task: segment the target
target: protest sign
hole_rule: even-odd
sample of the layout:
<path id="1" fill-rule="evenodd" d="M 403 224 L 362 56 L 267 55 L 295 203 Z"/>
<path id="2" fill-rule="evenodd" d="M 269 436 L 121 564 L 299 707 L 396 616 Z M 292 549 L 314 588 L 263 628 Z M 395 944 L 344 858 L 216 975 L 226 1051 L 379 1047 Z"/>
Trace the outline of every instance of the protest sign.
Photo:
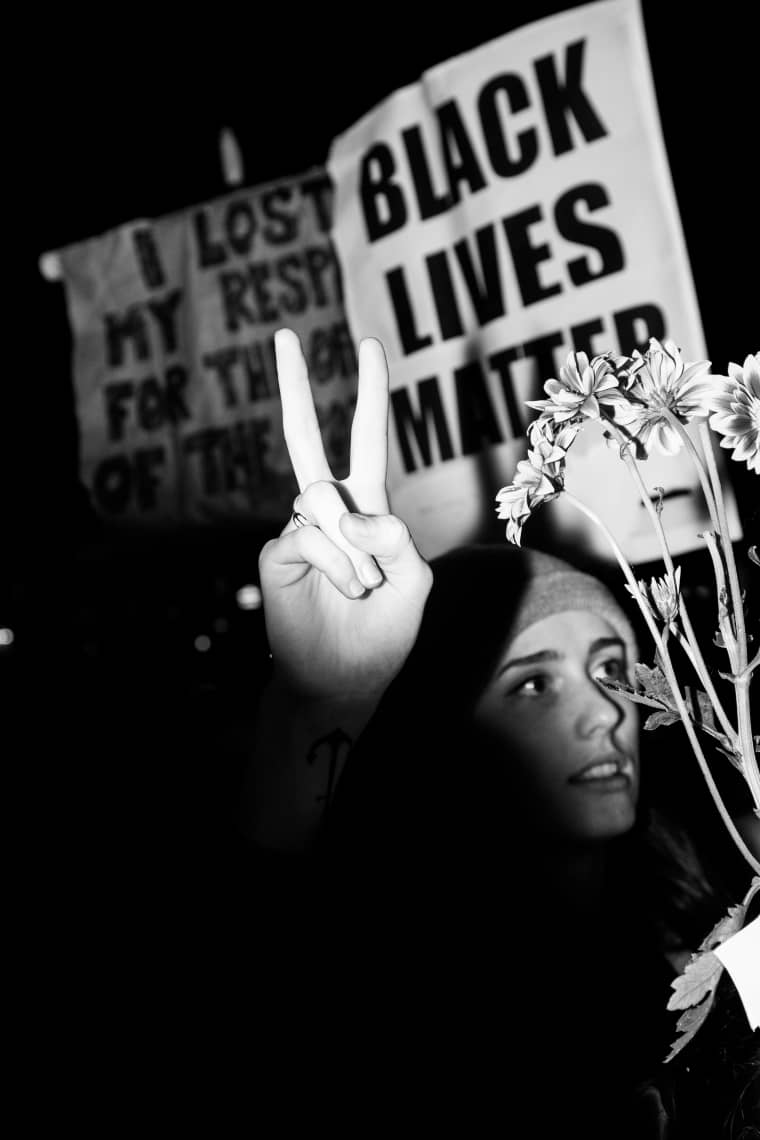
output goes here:
<path id="1" fill-rule="evenodd" d="M 81 443 L 80 475 L 98 512 L 108 519 L 142 525 L 245 521 L 283 523 L 297 490 L 283 438 L 273 343 L 274 330 L 286 324 L 299 334 L 307 357 L 328 458 L 337 474 L 346 472 L 350 424 L 356 389 L 356 359 L 343 308 L 341 274 L 330 238 L 331 186 L 323 168 L 296 177 L 246 189 L 155 220 L 135 221 L 58 252 L 73 338 L 73 370 Z"/>
<path id="2" fill-rule="evenodd" d="M 354 340 L 375 335 L 386 345 L 392 380 L 389 492 L 393 509 L 406 520 L 426 557 L 493 531 L 494 498 L 526 453 L 525 425 L 538 415 L 524 401 L 544 397 L 543 382 L 557 376 L 569 353 L 646 350 L 650 337 L 674 339 L 689 362 L 705 358 L 704 336 L 661 132 L 638 0 L 600 0 L 527 25 L 442 63 L 384 101 L 332 142 L 326 166 L 335 186 L 333 238 L 343 269 L 348 320 Z M 608 524 L 632 562 L 658 558 L 659 546 L 624 467 L 593 425 L 578 438 L 567 461 L 567 486 Z M 694 468 L 683 453 L 675 459 L 651 455 L 643 469 L 648 488 L 661 487 L 669 538 L 674 554 L 700 546 L 699 532 L 709 527 Z M 559 498 L 546 507 L 558 536 L 612 558 L 604 537 Z M 727 497 L 733 534 L 739 521 L 732 496 Z"/>

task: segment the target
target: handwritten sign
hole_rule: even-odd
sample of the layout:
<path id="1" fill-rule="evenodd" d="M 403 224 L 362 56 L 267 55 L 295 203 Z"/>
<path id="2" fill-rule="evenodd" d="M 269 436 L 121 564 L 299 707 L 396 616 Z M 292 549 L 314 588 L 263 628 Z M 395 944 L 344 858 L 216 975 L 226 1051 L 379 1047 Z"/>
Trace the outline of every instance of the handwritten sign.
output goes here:
<path id="1" fill-rule="evenodd" d="M 328 458 L 338 473 L 347 466 L 350 423 L 355 401 L 356 355 L 343 308 L 341 271 L 330 239 L 331 187 L 324 169 L 315 169 L 297 177 L 237 192 L 153 221 L 136 221 L 59 252 L 74 344 L 73 370 L 81 435 L 81 475 L 97 511 L 110 519 L 141 523 L 203 523 L 242 519 L 283 522 L 297 490 L 283 438 L 273 343 L 275 329 L 287 324 L 299 334 L 307 356 Z"/>

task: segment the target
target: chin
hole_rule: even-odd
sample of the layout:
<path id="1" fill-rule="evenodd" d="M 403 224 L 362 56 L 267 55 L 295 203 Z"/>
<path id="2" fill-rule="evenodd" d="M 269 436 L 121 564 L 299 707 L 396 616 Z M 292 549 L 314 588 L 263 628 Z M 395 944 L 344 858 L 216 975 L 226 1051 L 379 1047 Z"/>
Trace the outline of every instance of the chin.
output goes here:
<path id="1" fill-rule="evenodd" d="M 627 833 L 634 827 L 636 820 L 636 812 L 635 805 L 630 802 L 606 813 L 595 821 L 593 828 L 596 839 L 611 839 Z"/>

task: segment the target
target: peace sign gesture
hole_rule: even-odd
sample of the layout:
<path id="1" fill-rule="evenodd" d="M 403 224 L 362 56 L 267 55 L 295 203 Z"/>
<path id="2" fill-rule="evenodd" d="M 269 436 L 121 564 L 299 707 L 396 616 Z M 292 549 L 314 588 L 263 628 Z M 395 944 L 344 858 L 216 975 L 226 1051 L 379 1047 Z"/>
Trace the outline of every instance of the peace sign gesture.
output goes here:
<path id="1" fill-rule="evenodd" d="M 415 640 L 432 579 L 430 568 L 419 554 L 404 522 L 390 514 L 386 485 L 389 384 L 386 359 L 381 343 L 369 337 L 359 344 L 357 402 L 351 431 L 350 473 L 344 480 L 335 480 L 325 456 L 303 354 L 296 334 L 283 328 L 274 336 L 285 440 L 299 488 L 292 516 L 279 536 L 262 547 L 259 563 L 266 627 L 277 676 L 290 691 L 307 699 L 347 701 L 378 698 L 403 664 Z"/>

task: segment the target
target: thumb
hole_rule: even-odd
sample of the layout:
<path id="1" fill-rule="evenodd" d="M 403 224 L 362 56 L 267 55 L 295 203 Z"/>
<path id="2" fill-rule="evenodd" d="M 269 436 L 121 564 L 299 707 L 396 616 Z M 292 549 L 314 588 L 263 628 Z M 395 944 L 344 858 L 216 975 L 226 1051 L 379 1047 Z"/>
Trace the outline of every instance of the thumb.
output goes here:
<path id="1" fill-rule="evenodd" d="M 405 523 L 395 515 L 365 515 L 347 512 L 340 517 L 338 525 L 344 536 L 357 547 L 373 556 L 388 579 L 412 578 L 422 580 L 427 577 L 432 581 L 432 573 L 427 563 L 420 554 Z"/>

